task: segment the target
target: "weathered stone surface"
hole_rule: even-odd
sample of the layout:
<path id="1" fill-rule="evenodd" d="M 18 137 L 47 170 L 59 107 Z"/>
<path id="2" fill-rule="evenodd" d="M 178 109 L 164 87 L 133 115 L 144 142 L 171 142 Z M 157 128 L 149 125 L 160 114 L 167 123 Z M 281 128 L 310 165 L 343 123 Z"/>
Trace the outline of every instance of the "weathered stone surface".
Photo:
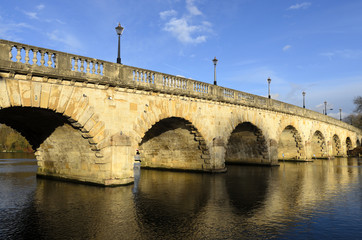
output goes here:
<path id="1" fill-rule="evenodd" d="M 127 184 L 133 181 L 133 161 L 136 149 L 140 150 L 142 166 L 156 168 L 191 170 L 214 172 L 225 170 L 225 162 L 269 165 L 277 165 L 279 159 L 304 160 L 346 155 L 347 151 L 357 146 L 362 140 L 362 132 L 352 126 L 324 115 L 274 100 L 205 83 L 152 71 L 103 61 L 17 43 L 0 40 L 0 121 L 13 127 L 19 131 L 31 142 L 35 143 L 39 169 L 39 175 L 43 175 L 105 185 Z M 56 55 L 56 64 L 41 65 L 10 61 L 8 50 L 14 46 L 44 51 Z M 80 66 L 71 66 L 79 62 L 93 61 L 98 68 L 80 70 Z M 10 116 L 3 113 L 5 109 L 13 109 Z"/>

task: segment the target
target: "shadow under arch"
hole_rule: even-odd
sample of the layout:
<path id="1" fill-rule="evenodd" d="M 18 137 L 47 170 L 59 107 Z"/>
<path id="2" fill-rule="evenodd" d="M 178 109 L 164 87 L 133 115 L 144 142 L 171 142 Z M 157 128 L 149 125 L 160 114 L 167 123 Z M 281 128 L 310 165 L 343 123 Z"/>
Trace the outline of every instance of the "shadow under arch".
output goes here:
<path id="1" fill-rule="evenodd" d="M 204 164 L 207 164 L 210 159 L 210 154 L 204 139 L 192 123 L 182 118 L 176 117 L 169 117 L 161 120 L 152 126 L 144 135 L 139 145 L 142 163 L 141 167 L 170 169 L 203 171 Z"/>
<path id="2" fill-rule="evenodd" d="M 42 143 L 55 131 L 55 129 L 67 123 L 67 118 L 60 114 L 53 111 L 39 108 L 23 107 L 11 107 L 9 108 L 5 108 L 0 110 L 0 122 L 12 128 L 18 132 L 27 139 L 32 146 L 33 150 L 37 150 Z"/>
<path id="3" fill-rule="evenodd" d="M 312 136 L 311 138 L 311 142 L 312 156 L 316 158 L 327 158 L 327 151 L 325 138 L 322 133 L 318 130 L 316 130 Z"/>
<path id="4" fill-rule="evenodd" d="M 35 152 L 35 156 L 37 160 L 38 168 L 37 175 L 52 178 L 62 179 L 72 181 L 91 182 L 95 182 L 91 174 L 94 170 L 96 166 L 95 161 L 97 152 L 94 145 L 88 138 L 83 136 L 80 127 L 77 127 L 77 122 L 57 112 L 47 109 L 28 107 L 8 107 L 0 110 L 0 122 L 12 128 L 25 137 Z"/>
<path id="5" fill-rule="evenodd" d="M 229 164 L 270 164 L 268 153 L 268 148 L 267 143 L 261 129 L 249 122 L 243 122 L 236 126 L 236 127 L 231 133 L 226 147 L 225 162 Z"/>
<path id="6" fill-rule="evenodd" d="M 334 134 L 332 138 L 332 155 L 335 156 L 343 156 L 341 145 L 341 142 L 339 136 L 336 134 Z"/>
<path id="7" fill-rule="evenodd" d="M 347 137 L 345 142 L 346 146 L 346 150 L 347 152 L 346 152 L 348 155 L 348 152 L 350 149 L 351 151 L 353 147 L 352 142 L 350 138 L 351 137 Z"/>
<path id="8" fill-rule="evenodd" d="M 293 160 L 300 160 L 305 159 L 305 153 L 304 148 L 301 137 L 299 133 L 294 126 L 290 125 L 286 126 L 280 135 L 278 145 L 278 159 Z"/>

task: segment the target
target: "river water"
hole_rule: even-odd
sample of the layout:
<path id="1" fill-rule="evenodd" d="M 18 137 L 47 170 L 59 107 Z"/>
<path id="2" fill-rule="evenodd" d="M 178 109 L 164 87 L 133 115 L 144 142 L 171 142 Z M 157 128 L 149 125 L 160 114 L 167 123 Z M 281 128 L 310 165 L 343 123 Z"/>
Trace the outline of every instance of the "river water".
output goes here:
<path id="1" fill-rule="evenodd" d="M 36 163 L 32 155 L 20 154 L 0 154 L 0 239 L 328 239 L 361 239 L 362 231 L 362 159 L 352 158 L 342 158 L 301 163 L 280 162 L 280 167 L 228 166 L 228 172 L 223 174 L 210 174 L 141 170 L 135 185 L 112 188 L 105 188 L 36 178 Z"/>

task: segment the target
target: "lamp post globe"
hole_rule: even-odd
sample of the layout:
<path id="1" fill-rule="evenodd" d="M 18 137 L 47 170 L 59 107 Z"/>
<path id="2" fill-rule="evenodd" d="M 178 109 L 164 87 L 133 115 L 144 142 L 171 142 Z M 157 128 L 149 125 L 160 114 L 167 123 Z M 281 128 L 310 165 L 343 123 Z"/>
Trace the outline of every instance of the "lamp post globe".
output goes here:
<path id="1" fill-rule="evenodd" d="M 215 56 L 213 60 L 212 59 L 214 66 L 214 85 L 217 85 L 216 76 L 216 67 L 218 60 L 218 58 L 217 60 Z"/>
<path id="2" fill-rule="evenodd" d="M 270 89 L 270 85 L 271 81 L 270 77 L 267 79 L 268 83 L 268 98 L 270 99 L 271 98 Z"/>
<path id="3" fill-rule="evenodd" d="M 120 49 L 120 38 L 122 34 L 124 29 L 121 25 L 120 22 L 116 28 L 115 27 L 116 31 L 116 32 L 118 36 L 118 50 L 117 63 L 120 64 L 121 64 Z"/>

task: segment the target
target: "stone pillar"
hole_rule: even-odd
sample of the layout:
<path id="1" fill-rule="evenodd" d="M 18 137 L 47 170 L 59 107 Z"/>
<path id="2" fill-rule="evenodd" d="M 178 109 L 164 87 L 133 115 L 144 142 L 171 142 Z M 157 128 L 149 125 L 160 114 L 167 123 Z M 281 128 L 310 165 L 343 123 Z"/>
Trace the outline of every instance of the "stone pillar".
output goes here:
<path id="1" fill-rule="evenodd" d="M 310 141 L 305 141 L 304 150 L 305 148 L 305 154 L 306 160 L 312 160 L 313 158 L 312 148 L 311 145 Z"/>
<path id="2" fill-rule="evenodd" d="M 279 165 L 278 160 L 278 146 L 277 141 L 273 139 L 269 139 L 268 142 L 268 151 L 269 157 L 268 155 L 269 163 L 272 166 L 277 166 Z"/>
<path id="3" fill-rule="evenodd" d="M 225 162 L 225 155 L 226 151 L 225 146 L 223 139 L 222 139 L 218 137 L 213 139 L 212 145 L 210 149 L 210 155 L 211 157 L 210 162 L 210 166 L 209 164 L 210 169 L 205 169 L 207 172 L 207 170 L 213 172 L 224 172 L 226 171 Z"/>
<path id="4" fill-rule="evenodd" d="M 326 151 L 328 159 L 329 159 L 334 157 L 333 152 L 333 146 L 331 141 L 327 141 L 326 146 Z"/>
<path id="5" fill-rule="evenodd" d="M 134 182 L 133 169 L 133 160 L 134 152 L 131 146 L 131 142 L 128 136 L 120 134 L 116 134 L 111 137 L 106 141 L 105 145 L 102 150 L 106 158 L 110 158 L 110 169 L 109 178 L 105 179 L 104 182 L 106 186 L 117 185 L 122 185 L 129 184 Z"/>

